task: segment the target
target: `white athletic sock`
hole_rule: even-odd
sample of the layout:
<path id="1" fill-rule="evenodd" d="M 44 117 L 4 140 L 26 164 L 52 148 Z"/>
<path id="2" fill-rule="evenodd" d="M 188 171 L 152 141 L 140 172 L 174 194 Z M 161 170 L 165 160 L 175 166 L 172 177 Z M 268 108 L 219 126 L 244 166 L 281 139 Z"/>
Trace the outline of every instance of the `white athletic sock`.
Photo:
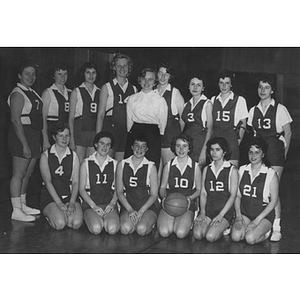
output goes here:
<path id="1" fill-rule="evenodd" d="M 22 209 L 21 208 L 21 198 L 19 197 L 12 197 L 11 200 L 12 205 L 13 209 L 18 208 Z"/>
<path id="2" fill-rule="evenodd" d="M 273 227 L 273 231 L 279 231 L 279 232 L 281 231 L 281 227 L 280 224 L 281 218 L 276 218 L 275 220 L 274 218 Z"/>
<path id="3" fill-rule="evenodd" d="M 26 195 L 28 194 L 24 193 L 26 194 L 22 194 L 20 198 L 22 210 L 27 214 L 31 215 L 35 215 L 40 214 L 40 210 L 27 206 L 26 201 Z"/>
<path id="4" fill-rule="evenodd" d="M 21 194 L 20 200 L 22 201 L 20 202 L 26 204 L 26 195 L 28 194 L 24 193 L 26 194 Z"/>
<path id="5" fill-rule="evenodd" d="M 21 198 L 19 197 L 12 197 L 11 200 L 13 211 L 11 217 L 12 219 L 20 221 L 27 222 L 35 221 L 35 218 L 32 216 L 27 215 L 22 209 L 21 200 Z"/>

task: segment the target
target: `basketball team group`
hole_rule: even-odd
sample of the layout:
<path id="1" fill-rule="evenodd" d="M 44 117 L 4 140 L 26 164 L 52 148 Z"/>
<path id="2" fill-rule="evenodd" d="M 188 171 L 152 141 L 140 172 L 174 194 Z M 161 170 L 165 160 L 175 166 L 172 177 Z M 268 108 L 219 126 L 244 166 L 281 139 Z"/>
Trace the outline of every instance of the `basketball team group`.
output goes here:
<path id="1" fill-rule="evenodd" d="M 84 222 L 91 233 L 98 236 L 104 229 L 110 236 L 120 232 L 125 235 L 135 232 L 141 236 L 149 235 L 154 227 L 163 238 L 173 233 L 181 239 L 191 234 L 198 240 L 216 241 L 223 235 L 230 235 L 234 243 L 243 240 L 250 244 L 259 243 L 269 238 L 275 242 L 281 239 L 281 207 L 279 195 L 279 184 L 291 140 L 291 117 L 286 107 L 272 98 L 276 88 L 273 78 L 263 74 L 257 81 L 257 91 L 260 101 L 248 111 L 245 99 L 232 91 L 233 79 L 232 72 L 224 71 L 218 75 L 219 94 L 209 99 L 205 96 L 206 80 L 204 74 L 193 74 L 189 80 L 190 100 L 185 101 L 179 90 L 171 84 L 173 72 L 169 64 L 161 63 L 157 69 L 144 68 L 138 76 L 139 90 L 127 80 L 133 67 L 132 58 L 123 54 L 116 54 L 111 63 L 113 79 L 99 88 L 95 84 L 98 72 L 95 62 L 87 62 L 81 67 L 82 83 L 72 91 L 67 88 L 68 68 L 64 63 L 54 64 L 52 71 L 53 84 L 39 96 L 32 88 L 36 78 L 37 65 L 32 61 L 21 62 L 18 72 L 19 81 L 8 97 L 11 119 L 8 135 L 8 145 L 12 160 L 12 177 L 10 183 L 11 204 L 13 208 L 11 219 L 30 223 L 36 220 L 35 215 L 43 214 L 51 227 L 60 231 L 66 226 L 78 230 Z M 40 167 L 43 182 L 40 195 L 40 209 L 29 207 L 26 203 L 27 188 L 37 160 Z M 240 144 L 248 127 L 252 133 L 246 146 L 248 163 L 240 167 Z"/>

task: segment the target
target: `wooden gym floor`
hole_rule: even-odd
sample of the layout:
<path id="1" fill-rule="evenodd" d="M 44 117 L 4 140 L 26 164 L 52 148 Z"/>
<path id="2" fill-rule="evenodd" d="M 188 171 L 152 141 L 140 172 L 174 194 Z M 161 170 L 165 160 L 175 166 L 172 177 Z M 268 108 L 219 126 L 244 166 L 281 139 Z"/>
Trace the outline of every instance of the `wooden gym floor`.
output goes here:
<path id="1" fill-rule="evenodd" d="M 248 245 L 244 242 L 236 243 L 232 242 L 229 236 L 222 237 L 219 241 L 212 243 L 205 241 L 197 241 L 190 235 L 181 240 L 176 238 L 174 234 L 167 238 L 162 238 L 155 229 L 149 236 L 144 237 L 140 237 L 135 233 L 126 237 L 120 233 L 114 236 L 111 236 L 104 232 L 97 236 L 92 235 L 88 230 L 85 224 L 77 231 L 67 228 L 61 231 L 56 231 L 49 226 L 42 215 L 33 223 L 27 223 L 11 220 L 10 216 L 12 210 L 9 197 L 9 179 L 1 180 L 0 185 L 0 253 L 90 253 L 149 254 L 200 254 L 204 253 L 211 254 L 240 254 L 244 253 L 251 254 L 259 253 L 263 254 L 296 253 L 300 253 L 300 212 L 299 208 L 300 202 L 300 164 L 299 153 L 300 147 L 292 146 L 289 153 L 287 164 L 283 174 L 280 186 L 280 192 L 282 203 L 282 222 L 281 220 L 283 239 L 279 242 L 271 242 L 268 240 L 260 244 L 252 246 Z M 33 193 L 28 200 L 31 205 L 37 207 L 38 203 L 38 194 Z"/>

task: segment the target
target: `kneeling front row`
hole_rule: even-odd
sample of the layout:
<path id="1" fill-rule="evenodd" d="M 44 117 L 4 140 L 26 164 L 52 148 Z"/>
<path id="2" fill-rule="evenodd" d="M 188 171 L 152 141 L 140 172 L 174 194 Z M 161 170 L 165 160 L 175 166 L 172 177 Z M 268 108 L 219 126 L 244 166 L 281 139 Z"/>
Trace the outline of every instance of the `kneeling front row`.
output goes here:
<path id="1" fill-rule="evenodd" d="M 264 163 L 267 150 L 267 146 L 263 139 L 257 138 L 252 139 L 248 147 L 249 164 L 242 166 L 239 170 L 229 162 L 230 150 L 226 139 L 219 137 L 211 138 L 207 144 L 207 154 L 211 163 L 203 169 L 190 156 L 193 150 L 193 139 L 184 133 L 172 138 L 171 149 L 176 156 L 164 165 L 160 181 L 156 165 L 145 157 L 150 142 L 142 135 L 136 136 L 131 145 L 132 155 L 118 162 L 108 155 L 109 151 L 114 143 L 114 138 L 110 132 L 100 131 L 94 139 L 95 152 L 80 164 L 77 154 L 68 147 L 70 139 L 70 130 L 66 124 L 58 124 L 53 133 L 55 144 L 43 153 L 39 164 L 44 184 L 41 194 L 41 209 L 50 226 L 58 230 L 62 229 L 66 226 L 77 229 L 85 222 L 90 232 L 97 235 L 103 230 L 114 236 L 119 230 L 123 234 L 129 234 L 135 231 L 142 236 L 149 234 L 155 226 L 161 236 L 166 237 L 173 233 L 179 238 L 187 237 L 192 227 L 193 236 L 200 240 L 204 238 L 211 242 L 218 240 L 222 235 L 231 232 L 232 241 L 246 240 L 249 244 L 259 243 L 269 237 L 274 217 L 274 209 L 278 201 L 278 179 L 275 171 Z M 175 210 L 181 201 L 168 200 L 179 193 L 186 202 L 185 208 L 180 214 L 171 214 L 166 205 L 174 205 Z"/>

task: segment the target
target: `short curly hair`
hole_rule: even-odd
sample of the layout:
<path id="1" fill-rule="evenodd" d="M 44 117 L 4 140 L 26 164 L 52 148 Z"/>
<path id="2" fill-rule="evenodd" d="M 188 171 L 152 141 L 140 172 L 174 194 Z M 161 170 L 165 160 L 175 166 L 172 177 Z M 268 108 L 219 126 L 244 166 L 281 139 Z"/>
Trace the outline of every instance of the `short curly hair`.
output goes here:
<path id="1" fill-rule="evenodd" d="M 117 53 L 113 58 L 111 63 L 110 65 L 110 69 L 112 70 L 114 77 L 116 74 L 115 68 L 116 62 L 120 59 L 126 59 L 128 63 L 128 77 L 131 73 L 133 68 L 133 63 L 130 57 L 127 55 L 121 53 Z"/>
<path id="2" fill-rule="evenodd" d="M 68 124 L 60 121 L 58 122 L 57 122 L 55 126 L 51 129 L 51 135 L 55 137 L 59 132 L 63 132 L 66 129 L 68 129 L 70 133 L 70 128 Z"/>
<path id="3" fill-rule="evenodd" d="M 108 131 L 101 131 L 99 132 L 95 135 L 93 142 L 94 148 L 96 151 L 97 149 L 97 147 L 96 146 L 100 140 L 100 139 L 105 137 L 110 138 L 111 142 L 111 147 L 115 146 L 114 145 L 114 141 L 115 143 L 114 137 L 112 133 Z"/>
<path id="4" fill-rule="evenodd" d="M 31 60 L 25 60 L 21 62 L 20 63 L 18 67 L 18 74 L 21 75 L 25 68 L 29 67 L 33 67 L 36 71 L 38 67 L 39 67 L 37 63 L 35 61 Z"/>
<path id="5" fill-rule="evenodd" d="M 154 74 L 155 78 L 155 84 L 157 81 L 157 74 L 155 70 L 151 68 L 144 68 L 140 73 L 138 77 L 138 83 L 141 84 L 141 79 L 144 78 L 145 78 L 147 72 L 150 72 Z"/>
<path id="6" fill-rule="evenodd" d="M 263 139 L 259 137 L 254 137 L 248 141 L 247 146 L 247 150 L 249 154 L 249 152 L 251 147 L 254 146 L 259 149 L 261 149 L 264 155 L 263 156 L 262 160 L 265 165 L 270 166 L 270 164 L 268 160 L 267 154 L 268 150 L 268 146 L 267 142 Z"/>
<path id="7" fill-rule="evenodd" d="M 231 156 L 231 150 L 229 145 L 227 141 L 224 137 L 213 137 L 208 141 L 206 145 L 207 147 L 206 152 L 207 156 L 211 159 L 210 150 L 211 152 L 211 146 L 217 144 L 220 146 L 225 154 L 224 157 L 225 160 L 229 160 Z"/>
<path id="8" fill-rule="evenodd" d="M 176 141 L 180 139 L 188 143 L 189 147 L 189 156 L 193 151 L 193 138 L 186 134 L 182 133 L 178 135 L 173 137 L 172 139 L 170 148 L 172 152 L 176 155 Z"/>
<path id="9" fill-rule="evenodd" d="M 260 82 L 267 83 L 271 86 L 272 91 L 275 92 L 276 90 L 276 82 L 275 78 L 268 74 L 260 74 L 257 78 L 257 80 L 258 86 Z"/>

